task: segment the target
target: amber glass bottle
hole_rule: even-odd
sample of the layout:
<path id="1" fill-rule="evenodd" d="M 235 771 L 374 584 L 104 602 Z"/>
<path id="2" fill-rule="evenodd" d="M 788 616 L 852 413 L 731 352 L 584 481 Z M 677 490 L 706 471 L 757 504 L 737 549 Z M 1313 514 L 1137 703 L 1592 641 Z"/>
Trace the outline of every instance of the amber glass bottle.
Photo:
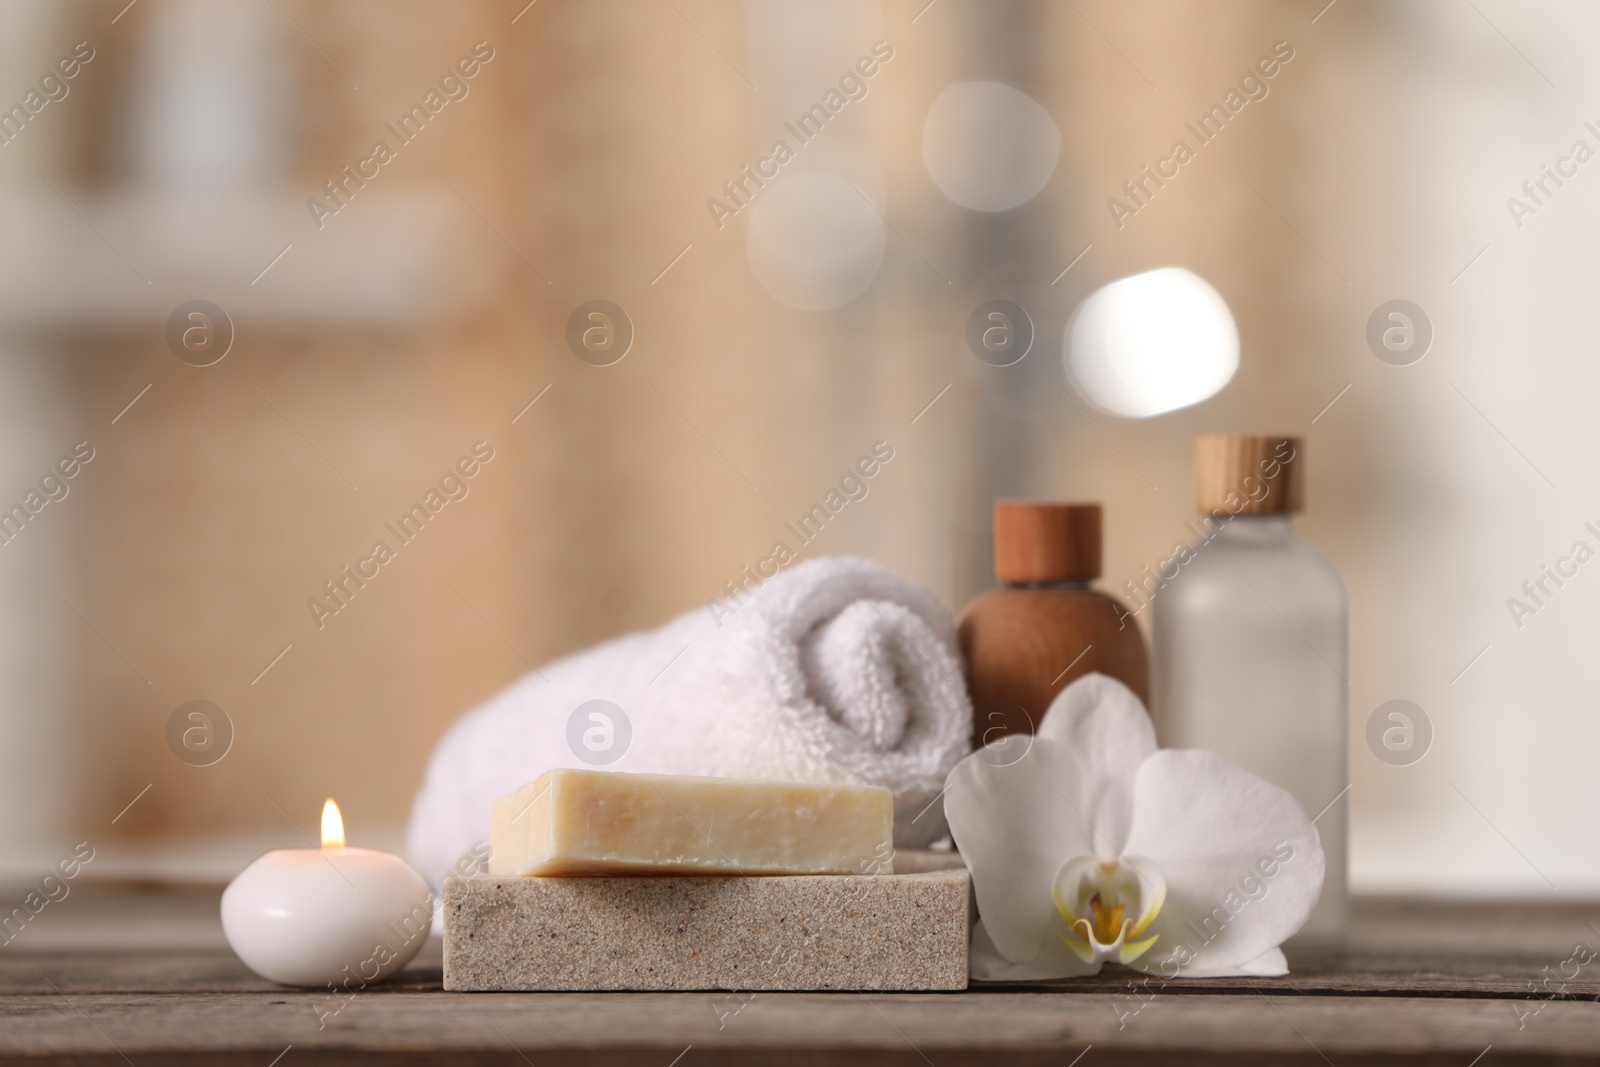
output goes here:
<path id="1" fill-rule="evenodd" d="M 1013 732 L 1033 733 L 1057 693 L 1075 679 L 1096 670 L 1122 681 L 1149 705 L 1149 670 L 1145 644 L 1134 618 L 1120 602 L 1088 586 L 1101 572 L 1102 509 L 1098 504 L 996 501 L 994 512 L 994 567 L 1000 586 L 979 596 L 963 611 L 958 628 L 975 714 L 974 741 L 979 745 Z"/>

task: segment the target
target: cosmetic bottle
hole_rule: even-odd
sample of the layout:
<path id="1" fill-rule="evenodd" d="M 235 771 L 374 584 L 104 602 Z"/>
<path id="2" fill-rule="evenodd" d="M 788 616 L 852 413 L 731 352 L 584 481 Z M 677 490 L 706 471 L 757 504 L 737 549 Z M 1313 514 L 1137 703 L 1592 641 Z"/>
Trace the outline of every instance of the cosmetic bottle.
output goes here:
<path id="1" fill-rule="evenodd" d="M 957 626 L 975 712 L 974 741 L 978 746 L 1012 733 L 1034 733 L 1055 695 L 1073 680 L 1091 672 L 1102 672 L 1127 684 L 1144 702 L 1149 700 L 1148 659 L 1136 620 L 1118 601 L 1089 587 L 1101 572 L 1102 509 L 1098 504 L 997 501 L 994 508 L 994 570 L 1000 586 L 977 597 L 964 611 Z"/>
<path id="2" fill-rule="evenodd" d="M 1300 438 L 1214 435 L 1195 440 L 1195 486 L 1203 533 L 1177 560 L 1176 573 L 1153 591 L 1154 709 L 1159 743 L 1166 748 L 1208 748 L 1289 791 L 1315 822 L 1327 865 L 1322 895 L 1308 923 L 1291 944 L 1337 946 L 1343 942 L 1348 924 L 1347 864 L 1348 608 L 1345 586 L 1334 565 L 1294 535 L 1290 516 L 1303 507 L 1305 466 L 1304 445 Z"/>

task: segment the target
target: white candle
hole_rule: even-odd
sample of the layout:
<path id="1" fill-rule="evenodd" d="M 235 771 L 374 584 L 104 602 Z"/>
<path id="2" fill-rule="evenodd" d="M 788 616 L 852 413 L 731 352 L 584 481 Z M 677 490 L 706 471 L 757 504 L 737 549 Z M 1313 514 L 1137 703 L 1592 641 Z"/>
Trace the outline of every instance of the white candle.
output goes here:
<path id="1" fill-rule="evenodd" d="M 324 805 L 322 825 L 323 848 L 271 850 L 255 860 L 225 889 L 221 904 L 222 925 L 230 945 L 245 964 L 262 977 L 287 985 L 322 987 L 329 984 L 353 991 L 391 976 L 413 958 L 428 937 L 432 920 L 432 892 L 420 876 L 397 855 L 377 850 L 345 847 L 342 820 L 331 798 Z"/>

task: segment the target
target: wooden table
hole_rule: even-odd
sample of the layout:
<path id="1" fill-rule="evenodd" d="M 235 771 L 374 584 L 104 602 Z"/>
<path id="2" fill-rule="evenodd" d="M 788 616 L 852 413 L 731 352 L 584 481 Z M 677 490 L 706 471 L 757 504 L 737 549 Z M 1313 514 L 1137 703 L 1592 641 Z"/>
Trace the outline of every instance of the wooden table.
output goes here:
<path id="1" fill-rule="evenodd" d="M 869 1064 L 949 1066 L 1003 1062 L 1088 1067 L 1104 1064 L 1446 1064 L 1457 1067 L 1600 1062 L 1600 904 L 1481 904 L 1374 898 L 1358 901 L 1350 950 L 1340 956 L 1291 956 L 1294 973 L 1282 979 L 1150 982 L 1127 970 L 1070 982 L 985 987 L 947 994 L 462 994 L 442 991 L 437 943 L 395 983 L 360 993 L 341 1006 L 325 996 L 273 986 L 249 974 L 220 942 L 215 891 L 84 890 L 45 913 L 0 953 L 0 1063 L 305 1065 L 326 1063 L 559 1065 L 564 1064 Z"/>

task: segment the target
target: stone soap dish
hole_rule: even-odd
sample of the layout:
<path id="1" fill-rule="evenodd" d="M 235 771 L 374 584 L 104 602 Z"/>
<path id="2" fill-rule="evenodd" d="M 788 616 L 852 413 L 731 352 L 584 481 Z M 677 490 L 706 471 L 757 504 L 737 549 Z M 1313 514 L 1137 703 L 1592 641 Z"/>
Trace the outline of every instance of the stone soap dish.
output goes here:
<path id="1" fill-rule="evenodd" d="M 480 875 L 444 881 L 444 987 L 456 991 L 842 990 L 916 991 L 965 989 L 968 977 L 970 875 L 954 854 L 898 854 L 895 866 L 918 873 L 875 875 L 548 878 Z"/>

